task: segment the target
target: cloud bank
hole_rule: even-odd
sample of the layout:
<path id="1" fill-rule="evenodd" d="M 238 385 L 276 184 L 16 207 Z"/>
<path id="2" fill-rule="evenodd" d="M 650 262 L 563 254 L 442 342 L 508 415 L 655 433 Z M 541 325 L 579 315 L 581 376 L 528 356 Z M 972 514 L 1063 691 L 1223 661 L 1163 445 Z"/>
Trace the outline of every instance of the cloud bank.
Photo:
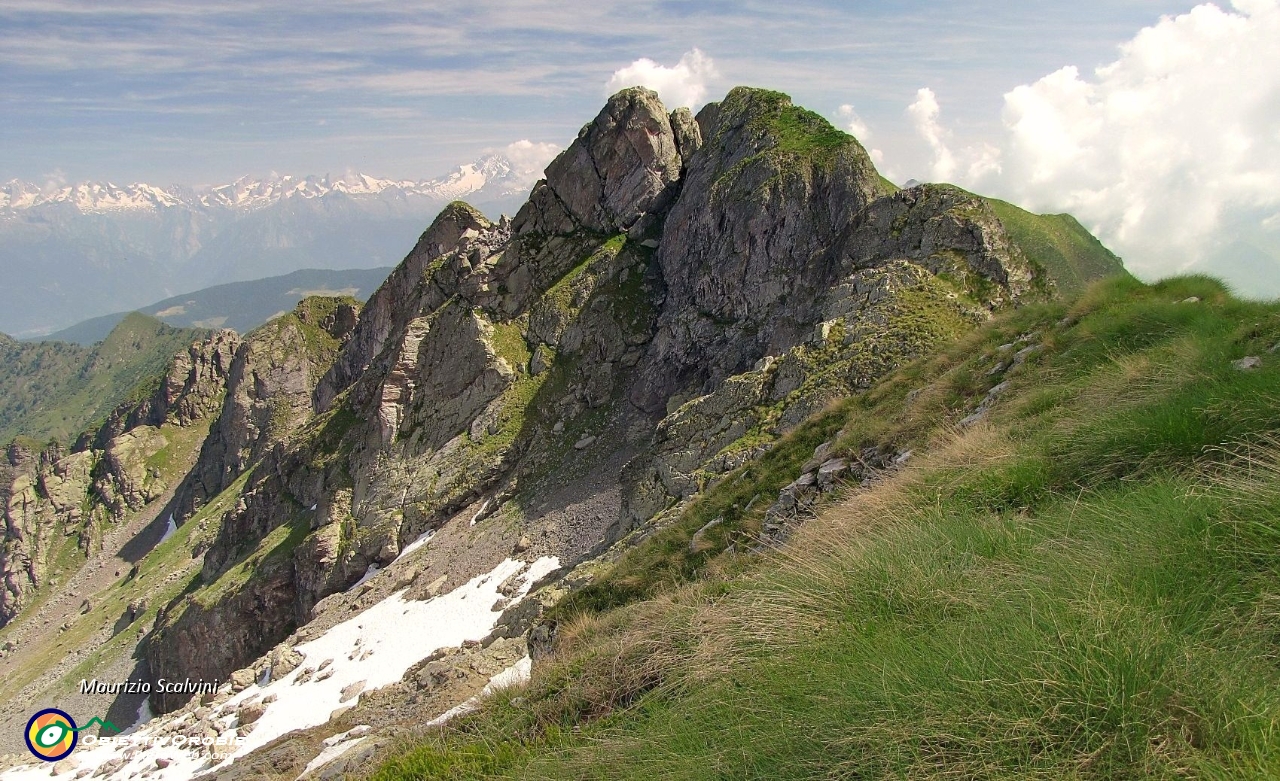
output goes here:
<path id="1" fill-rule="evenodd" d="M 1235 0 L 1232 10 L 1205 3 L 1180 16 L 1163 18 L 1121 46 L 1119 59 L 1086 75 L 1069 66 L 1005 93 L 1001 142 L 953 149 L 935 94 L 924 88 L 906 111 L 932 152 L 931 177 L 1002 196 L 1035 211 L 1070 211 L 1124 258 L 1131 271 L 1147 280 L 1193 269 L 1224 276 L 1243 294 L 1280 295 L 1280 78 L 1280 9 L 1276 0 Z"/>
<path id="2" fill-rule="evenodd" d="M 627 87 L 642 86 L 655 90 L 668 108 L 687 107 L 696 110 L 704 103 L 707 92 L 707 82 L 718 75 L 712 58 L 695 48 L 683 55 L 677 64 L 671 67 L 663 66 L 648 58 L 642 58 L 614 72 L 606 86 L 609 95 Z"/>
<path id="3" fill-rule="evenodd" d="M 546 167 L 562 149 L 554 143 L 534 142 L 527 139 L 520 139 L 496 151 L 510 161 L 513 167 L 513 178 L 516 184 L 531 185 L 543 176 Z"/>
<path id="4" fill-rule="evenodd" d="M 897 176 L 894 172 L 885 168 L 884 154 L 881 149 L 871 147 L 870 142 L 874 136 L 870 127 L 857 112 L 852 104 L 844 104 L 839 106 L 836 112 L 836 116 L 843 124 L 846 130 L 867 148 L 869 155 L 881 173 L 892 179 Z"/>

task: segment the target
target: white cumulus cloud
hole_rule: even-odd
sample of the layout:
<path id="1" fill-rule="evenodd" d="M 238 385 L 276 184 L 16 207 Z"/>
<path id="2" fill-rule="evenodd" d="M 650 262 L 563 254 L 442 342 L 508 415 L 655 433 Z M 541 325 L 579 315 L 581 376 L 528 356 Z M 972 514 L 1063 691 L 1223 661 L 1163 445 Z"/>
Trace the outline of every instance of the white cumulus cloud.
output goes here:
<path id="1" fill-rule="evenodd" d="M 998 194 L 1036 211 L 1070 211 L 1124 258 L 1131 271 L 1148 280 L 1191 269 L 1223 276 L 1244 294 L 1280 295 L 1280 236 L 1272 227 L 1280 205 L 1280 5 L 1276 0 L 1235 0 L 1231 9 L 1205 3 L 1182 15 L 1164 17 L 1121 46 L 1119 58 L 1087 75 L 1070 66 L 1004 94 L 1003 134 L 998 147 L 986 144 L 951 150 L 934 93 L 922 89 L 908 111 L 933 153 L 933 177 Z"/>
<path id="2" fill-rule="evenodd" d="M 638 59 L 629 65 L 614 72 L 606 86 L 609 95 L 627 87 L 642 86 L 655 90 L 668 109 L 683 106 L 697 110 L 705 101 L 708 81 L 718 76 L 713 60 L 699 49 L 695 48 L 683 55 L 675 66 L 667 67 L 647 58 Z"/>
<path id="3" fill-rule="evenodd" d="M 872 148 L 868 145 L 874 134 L 870 127 L 857 112 L 853 104 L 844 104 L 837 107 L 836 116 L 843 124 L 845 129 L 867 148 L 870 157 L 882 174 L 892 179 L 896 177 L 895 173 L 884 168 L 885 160 L 883 150 L 876 148 Z"/>
<path id="4" fill-rule="evenodd" d="M 843 123 L 848 132 L 864 143 L 871 139 L 872 133 L 869 127 L 856 111 L 852 104 L 844 104 L 838 107 L 836 114 Z"/>
<path id="5" fill-rule="evenodd" d="M 41 178 L 43 182 L 42 188 L 42 193 L 47 195 L 63 188 L 68 184 L 68 178 L 66 173 L 59 166 L 51 172 L 46 174 Z"/>
<path id="6" fill-rule="evenodd" d="M 518 182 L 531 184 L 542 176 L 546 167 L 562 149 L 557 144 L 542 142 L 533 142 L 527 139 L 520 139 L 496 151 L 512 163 L 514 177 Z"/>
<path id="7" fill-rule="evenodd" d="M 956 169 L 956 162 L 948 141 L 949 132 L 940 124 L 941 109 L 933 91 L 927 87 L 919 90 L 915 101 L 907 107 L 907 112 L 917 131 L 929 145 L 932 152 L 931 173 L 933 179 L 940 181 L 949 181 L 953 179 Z"/>

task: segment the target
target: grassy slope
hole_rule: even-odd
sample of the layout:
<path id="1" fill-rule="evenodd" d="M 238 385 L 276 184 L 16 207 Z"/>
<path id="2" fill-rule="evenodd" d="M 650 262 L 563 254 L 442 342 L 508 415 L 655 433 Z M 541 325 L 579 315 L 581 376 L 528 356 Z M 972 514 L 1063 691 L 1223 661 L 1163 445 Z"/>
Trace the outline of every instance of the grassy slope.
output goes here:
<path id="1" fill-rule="evenodd" d="M 103 591 L 83 594 L 91 600 L 92 608 L 88 613 L 73 616 L 66 631 L 47 633 L 31 642 L 38 643 L 39 653 L 26 652 L 26 662 L 9 672 L 0 683 L 0 700 L 14 698 L 27 685 L 62 660 L 68 651 L 82 646 L 103 626 L 116 624 L 131 601 L 145 598 L 150 606 L 142 623 L 132 624 L 133 630 L 116 633 L 55 684 L 58 690 L 69 694 L 80 679 L 93 677 L 104 661 L 109 662 L 130 649 L 137 641 L 136 627 L 149 625 L 157 611 L 181 591 L 187 582 L 174 575 L 194 568 L 198 578 L 199 559 L 192 554 L 198 542 L 206 547 L 211 534 L 200 526 L 217 524 L 218 514 L 239 495 L 230 492 L 204 507 L 193 519 L 197 522 L 184 524 L 169 539 L 158 545 L 139 562 L 139 578 L 125 576 Z M 167 422 L 160 430 L 169 443 L 148 461 L 148 466 L 159 470 L 164 481 L 172 486 L 180 480 L 195 457 L 213 419 L 208 417 L 199 425 L 181 427 Z M 84 555 L 71 537 L 64 544 L 66 559 L 51 566 L 49 576 L 63 582 L 85 562 Z M 58 587 L 40 589 L 18 619 L 0 629 L 0 645 L 9 638 L 12 631 L 23 619 L 39 615 L 45 602 L 58 594 Z M 139 513 L 155 512 L 155 506 L 140 509 Z M 136 515 L 121 520 L 126 525 Z"/>
<path id="2" fill-rule="evenodd" d="M 136 312 L 124 318 L 104 341 L 90 349 L 59 342 L 0 342 L 0 442 L 7 442 L 20 435 L 39 442 L 71 439 L 105 417 L 108 412 L 134 392 L 143 392 L 143 385 L 163 372 L 170 359 L 197 339 L 203 338 L 208 331 L 175 328 Z"/>
<path id="3" fill-rule="evenodd" d="M 1037 215 L 998 199 L 986 198 L 987 202 L 1004 225 L 1012 238 L 1023 250 L 1028 257 L 1044 266 L 1056 283 L 1061 294 L 1067 296 L 1079 295 L 1092 280 L 1126 273 L 1120 260 L 1069 214 Z"/>
<path id="4" fill-rule="evenodd" d="M 556 654 L 523 691 L 507 693 L 376 771 L 376 778 L 999 778 L 1276 777 L 1280 772 L 1280 544 L 1280 360 L 1266 351 L 1280 340 L 1280 306 L 1238 302 L 1210 280 L 1184 277 L 1149 287 L 1122 277 L 1094 287 L 1072 307 L 1045 305 L 1008 313 L 943 352 L 902 369 L 867 393 L 827 410 L 776 449 L 803 452 L 835 431 L 838 451 L 875 443 L 916 450 L 910 467 L 825 509 L 778 555 L 746 556 L 723 549 L 723 539 L 692 568 L 683 559 L 695 522 L 681 522 L 622 560 L 665 570 L 643 600 L 616 607 L 583 604 L 577 617 L 562 616 Z M 963 431 L 953 426 L 1002 377 L 986 375 L 1007 343 L 1036 332 L 1043 349 L 1004 377 L 1011 383 L 984 421 Z M 750 480 L 775 484 L 794 477 L 794 457 L 748 468 Z M 701 501 L 732 503 L 744 480 L 731 474 Z M 1245 355 L 1262 355 L 1262 368 L 1239 372 L 1230 362 Z"/>

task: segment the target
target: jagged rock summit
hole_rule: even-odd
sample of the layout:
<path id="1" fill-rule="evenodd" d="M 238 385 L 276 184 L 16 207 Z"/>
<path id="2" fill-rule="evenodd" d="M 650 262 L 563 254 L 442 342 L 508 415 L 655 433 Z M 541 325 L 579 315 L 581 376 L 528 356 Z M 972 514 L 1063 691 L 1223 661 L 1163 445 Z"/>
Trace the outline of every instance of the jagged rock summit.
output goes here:
<path id="1" fill-rule="evenodd" d="M 669 117 L 654 92 L 638 88 L 616 94 L 592 123 L 585 125 L 569 148 L 548 166 L 545 180 L 536 185 L 528 204 L 520 210 L 514 222 L 517 234 L 533 232 L 568 233 L 578 228 L 611 235 L 636 229 L 645 215 L 662 210 L 670 201 L 679 182 L 684 156 L 693 152 L 698 142 L 696 128 L 687 121 L 687 109 Z M 676 136 L 675 127 L 682 128 L 683 138 Z"/>
<path id="2" fill-rule="evenodd" d="M 861 144 L 778 93 L 740 87 L 693 118 L 683 109 L 669 114 L 649 89 L 618 92 L 553 163 L 513 220 L 493 223 L 463 203 L 447 206 L 367 305 L 313 393 L 315 417 L 269 447 L 252 443 L 254 427 L 237 424 L 239 459 L 202 493 L 209 498 L 250 472 L 218 523 L 237 534 L 219 534 L 205 554 L 205 586 L 167 608 L 148 647 L 156 674 L 225 676 L 314 618 L 315 607 L 361 577 L 369 566 L 387 566 L 410 541 L 438 529 L 425 571 L 457 577 L 491 569 L 522 537 L 531 540 L 525 558 L 548 554 L 574 565 L 697 492 L 700 479 L 748 456 L 737 445 L 750 430 L 773 436 L 834 396 L 867 385 L 871 379 L 1048 282 L 1010 241 L 982 200 L 947 187 L 898 192 L 879 177 Z M 235 589 L 221 588 L 227 569 L 280 526 L 297 527 L 291 572 L 252 575 Z M 545 497 L 557 490 L 591 509 L 570 526 Z M 237 640 L 213 651 L 195 638 L 209 626 L 230 627 Z M 299 397 L 294 387 L 266 392 L 266 406 Z M 225 416 L 237 412 L 234 368 Z M 475 534 L 471 520 L 495 518 Z"/>

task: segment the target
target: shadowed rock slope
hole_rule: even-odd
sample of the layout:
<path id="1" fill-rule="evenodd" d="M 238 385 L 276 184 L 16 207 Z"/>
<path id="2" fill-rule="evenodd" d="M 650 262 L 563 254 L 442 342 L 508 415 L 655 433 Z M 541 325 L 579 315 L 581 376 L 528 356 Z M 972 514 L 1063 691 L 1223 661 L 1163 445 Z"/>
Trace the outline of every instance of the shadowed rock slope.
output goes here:
<path id="1" fill-rule="evenodd" d="M 155 677 L 221 679 L 252 662 L 309 622 L 328 623 L 333 605 L 359 607 L 344 591 L 430 530 L 436 534 L 412 571 L 397 584 L 419 599 L 490 570 L 504 558 L 558 557 L 563 571 L 671 520 L 710 480 L 768 452 L 780 435 L 833 400 L 867 388 L 876 378 L 1020 302 L 1054 296 L 1056 282 L 1049 265 L 1009 232 L 988 201 L 950 186 L 923 185 L 899 192 L 880 178 L 861 144 L 778 93 L 740 87 L 698 113 L 667 112 L 653 92 L 638 88 L 619 92 L 553 163 L 514 218 L 492 222 L 464 203 L 447 206 L 365 307 L 303 313 L 241 346 L 231 367 L 223 409 L 177 502 L 203 566 L 185 592 L 162 610 L 145 647 Z M 538 594 L 503 619 L 503 634 L 518 637 L 540 610 Z M 164 711 L 182 705 L 185 695 L 153 697 Z M 1102 267 L 1122 273 L 1117 260 L 1099 247 Z"/>

